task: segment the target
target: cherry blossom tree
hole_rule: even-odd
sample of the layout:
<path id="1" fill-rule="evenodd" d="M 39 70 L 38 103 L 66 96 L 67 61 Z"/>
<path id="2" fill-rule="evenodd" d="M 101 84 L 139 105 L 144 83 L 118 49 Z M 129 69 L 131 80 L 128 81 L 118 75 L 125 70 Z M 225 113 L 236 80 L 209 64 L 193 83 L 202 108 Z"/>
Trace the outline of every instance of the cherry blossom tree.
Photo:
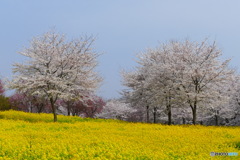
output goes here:
<path id="1" fill-rule="evenodd" d="M 0 95 L 4 95 L 5 90 L 3 84 L 3 83 L 0 79 Z"/>
<path id="2" fill-rule="evenodd" d="M 124 82 L 123 84 L 129 88 L 130 88 L 127 98 L 139 102 L 142 98 L 146 103 L 147 109 L 151 108 L 153 109 L 153 120 L 155 124 L 156 122 L 157 109 L 161 108 L 165 108 L 168 116 L 168 125 L 172 124 L 172 108 L 177 102 L 177 94 L 179 85 L 176 80 L 176 71 L 170 68 L 170 64 L 174 63 L 171 56 L 168 51 L 164 45 L 159 48 L 153 49 L 149 49 L 143 53 L 138 55 L 138 61 L 137 61 L 139 65 L 134 72 L 123 72 Z M 147 113 L 147 119 L 150 117 Z M 149 120 L 146 121 L 149 122 Z"/>
<path id="3" fill-rule="evenodd" d="M 112 99 L 114 100 L 109 100 L 103 108 L 103 109 L 99 114 L 95 115 L 99 118 L 114 119 L 127 120 L 128 117 L 130 117 L 130 115 L 136 111 L 136 110 L 131 107 L 130 104 L 122 102 L 120 100 Z"/>
<path id="4" fill-rule="evenodd" d="M 83 109 L 82 111 L 86 118 L 87 117 L 94 118 L 94 117 L 96 114 L 101 112 L 103 108 L 106 104 L 104 100 L 100 97 L 97 96 L 93 96 L 86 101 L 86 105 Z"/>
<path id="5" fill-rule="evenodd" d="M 197 109 L 205 110 L 215 108 L 220 104 L 227 101 L 228 94 L 224 92 L 232 80 L 234 76 L 234 71 L 229 68 L 228 65 L 230 60 L 221 61 L 221 50 L 217 48 L 215 42 L 212 44 L 208 44 L 206 40 L 200 43 L 188 41 L 188 40 L 183 42 L 177 41 L 172 41 L 166 44 L 162 44 L 158 47 L 154 49 L 149 49 L 138 56 L 138 64 L 139 64 L 133 72 L 127 72 L 123 74 L 124 80 L 124 85 L 131 89 L 127 92 L 131 100 L 142 101 L 140 95 L 143 95 L 147 100 L 149 105 L 156 107 L 166 106 L 168 114 L 168 123 L 171 124 L 171 108 L 174 106 L 184 106 L 188 105 L 192 109 L 193 124 L 196 124 L 197 118 Z"/>
<path id="6" fill-rule="evenodd" d="M 5 91 L 3 82 L 0 80 L 0 110 L 5 110 L 14 109 L 14 108 L 11 104 L 8 97 L 5 96 Z"/>
<path id="7" fill-rule="evenodd" d="M 218 49 L 215 42 L 212 44 L 208 44 L 206 40 L 200 43 L 187 41 L 183 42 L 171 42 L 169 45 L 169 50 L 171 50 L 173 54 L 173 57 L 177 58 L 175 65 L 171 68 L 181 69 L 178 72 L 179 77 L 178 80 L 180 84 L 180 88 L 179 86 L 181 96 L 190 107 L 192 111 L 193 120 L 193 124 L 196 124 L 197 118 L 197 109 L 201 107 L 204 111 L 209 108 L 214 108 L 225 101 L 226 101 L 228 95 L 224 92 L 228 86 L 230 81 L 232 81 L 234 77 L 234 71 L 228 67 L 230 60 L 221 61 L 221 56 L 222 54 L 220 49 Z"/>
<path id="8" fill-rule="evenodd" d="M 172 56 L 169 52 L 167 45 L 163 44 L 161 46 L 155 49 L 148 49 L 145 53 L 141 54 L 138 56 L 139 60 L 139 64 L 140 64 L 145 68 L 146 68 L 144 72 L 148 74 L 147 78 L 146 79 L 145 85 L 151 93 L 151 103 L 155 106 L 157 106 L 166 111 L 168 118 L 168 125 L 172 124 L 172 107 L 174 107 L 177 103 L 179 106 L 179 99 L 178 90 L 179 84 L 176 76 L 178 75 L 177 70 L 172 67 L 176 63 Z M 154 120 L 156 119 L 155 117 L 157 109 L 157 107 L 154 107 Z"/>
<path id="9" fill-rule="evenodd" d="M 34 96 L 36 95 L 30 95 L 26 93 L 16 93 L 9 97 L 9 99 L 11 104 L 19 110 L 27 112 L 38 113 L 42 113 L 42 112 L 46 113 L 50 113 L 52 112 L 50 104 L 44 97 Z"/>
<path id="10" fill-rule="evenodd" d="M 226 122 L 226 123 L 230 123 L 230 125 L 240 125 L 240 79 L 239 75 L 237 75 L 233 82 L 230 86 L 229 93 L 229 98 L 230 96 L 228 103 L 224 106 L 221 107 L 220 114 L 221 117 L 225 118 Z"/>
<path id="11" fill-rule="evenodd" d="M 27 57 L 28 61 L 23 64 L 18 63 L 14 65 L 13 73 L 16 73 L 11 84 L 11 88 L 15 89 L 21 93 L 27 93 L 47 98 L 51 106 L 55 123 L 57 120 L 57 110 L 56 101 L 59 99 L 69 100 L 70 99 L 80 99 L 82 94 L 85 92 L 94 92 L 98 87 L 102 79 L 95 70 L 98 63 L 96 58 L 100 55 L 95 52 L 92 46 L 94 38 L 85 36 L 81 38 L 68 41 L 64 35 L 53 32 L 47 32 L 41 36 L 33 38 L 29 47 L 24 49 L 20 54 Z M 75 94 L 76 89 L 77 90 L 79 94 Z"/>
<path id="12" fill-rule="evenodd" d="M 11 96 L 10 97 L 10 103 L 18 109 L 16 110 L 26 111 L 24 112 L 29 112 L 29 110 L 31 107 L 28 101 L 26 101 L 26 96 L 24 94 L 16 93 Z"/>
<path id="13" fill-rule="evenodd" d="M 96 114 L 100 113 L 105 105 L 106 104 L 104 100 L 102 98 L 95 95 L 89 95 L 91 96 L 86 96 L 81 99 L 82 100 L 77 101 L 71 100 L 73 101 L 67 100 L 69 101 L 60 101 L 60 103 L 63 107 L 67 109 L 67 113 L 70 117 L 71 114 L 75 116 L 77 115 L 78 116 L 82 115 L 85 117 L 87 117 L 94 118 Z"/>
<path id="14" fill-rule="evenodd" d="M 126 102 L 127 103 L 131 104 L 133 106 L 141 106 L 146 108 L 146 122 L 149 123 L 150 121 L 150 108 L 152 108 L 151 103 L 150 105 L 151 99 L 150 101 L 151 95 L 150 88 L 147 88 L 145 81 L 148 75 L 147 72 L 142 71 L 144 70 L 139 69 L 139 70 L 131 72 L 129 72 L 123 71 L 122 73 L 123 79 L 124 77 L 123 85 L 127 86 L 130 89 L 125 89 L 122 93 Z"/>

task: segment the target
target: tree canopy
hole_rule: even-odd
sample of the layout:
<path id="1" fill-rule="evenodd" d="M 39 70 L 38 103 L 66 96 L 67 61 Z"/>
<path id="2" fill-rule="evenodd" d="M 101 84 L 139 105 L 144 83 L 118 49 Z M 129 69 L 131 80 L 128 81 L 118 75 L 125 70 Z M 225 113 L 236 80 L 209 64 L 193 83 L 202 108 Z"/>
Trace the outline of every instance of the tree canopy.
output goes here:
<path id="1" fill-rule="evenodd" d="M 19 53 L 28 58 L 28 61 L 21 64 L 16 62 L 13 71 L 15 75 L 11 84 L 11 87 L 19 92 L 45 97 L 49 100 L 54 114 L 54 121 L 57 121 L 56 107 L 55 103 L 60 98 L 65 100 L 74 99 L 80 99 L 85 95 L 94 92 L 99 86 L 102 79 L 95 70 L 98 63 L 97 58 L 99 55 L 92 46 L 95 39 L 92 37 L 84 36 L 78 39 L 74 39 L 68 42 L 65 35 L 53 31 L 45 33 L 41 36 L 33 38 L 30 44 L 30 46 Z"/>

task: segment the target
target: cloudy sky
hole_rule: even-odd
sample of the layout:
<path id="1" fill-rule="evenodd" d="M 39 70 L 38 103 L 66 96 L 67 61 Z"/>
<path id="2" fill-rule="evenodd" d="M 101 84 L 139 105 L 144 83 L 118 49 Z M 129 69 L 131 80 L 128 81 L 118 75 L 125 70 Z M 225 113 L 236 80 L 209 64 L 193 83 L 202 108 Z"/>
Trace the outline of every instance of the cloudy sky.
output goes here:
<path id="1" fill-rule="evenodd" d="M 136 54 L 150 47 L 155 47 L 160 43 L 172 40 L 183 40 L 187 38 L 194 41 L 200 41 L 208 37 L 210 42 L 216 40 L 217 44 L 223 51 L 223 58 L 232 58 L 231 67 L 240 68 L 240 0 L 234 0 L 229 1 L 223 0 L 200 0 L 196 1 L 190 0 L 117 0 L 53 0 L 38 0 L 40 1 L 24 0 L 19 1 L 13 0 L 0 0 L 0 77 L 3 78 L 12 78 L 12 64 L 15 62 L 22 62 L 24 58 L 20 55 L 17 52 L 28 46 L 32 37 L 40 35 L 54 27 L 59 32 L 64 33 L 70 38 L 76 38 L 83 34 L 98 36 L 95 47 L 98 52 L 104 53 L 99 59 L 100 64 L 97 69 L 104 78 L 104 82 L 97 94 L 106 98 L 119 98 L 119 92 L 124 88 L 121 85 L 121 77 L 119 73 L 122 69 L 130 70 L 137 64 L 134 62 Z"/>

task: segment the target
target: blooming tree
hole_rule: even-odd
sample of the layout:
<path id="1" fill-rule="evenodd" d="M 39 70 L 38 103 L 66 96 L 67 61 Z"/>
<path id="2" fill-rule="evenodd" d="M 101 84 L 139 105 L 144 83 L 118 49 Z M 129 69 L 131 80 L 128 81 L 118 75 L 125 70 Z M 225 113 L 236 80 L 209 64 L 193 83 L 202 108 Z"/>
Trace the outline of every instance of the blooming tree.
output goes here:
<path id="1" fill-rule="evenodd" d="M 184 106 L 189 105 L 192 111 L 193 124 L 196 124 L 197 118 L 197 109 L 207 110 L 208 109 L 215 108 L 223 102 L 227 100 L 228 95 L 225 91 L 228 87 L 230 81 L 232 81 L 234 74 L 233 70 L 229 69 L 228 64 L 230 60 L 221 61 L 221 50 L 218 49 L 215 43 L 209 45 L 206 40 L 200 43 L 187 41 L 184 42 L 172 41 L 168 43 L 160 45 L 157 49 L 148 49 L 145 53 L 139 55 L 139 59 L 138 63 L 139 65 L 134 72 L 129 72 L 124 74 L 124 85 L 131 88 L 129 94 L 139 100 L 140 100 L 139 95 L 144 92 L 149 104 L 153 106 L 165 106 L 168 113 L 168 123 L 171 124 L 171 110 L 172 106 Z M 141 75 L 145 75 L 140 79 Z"/>
<path id="2" fill-rule="evenodd" d="M 205 41 L 200 43 L 187 41 L 183 42 L 171 42 L 169 45 L 169 50 L 171 50 L 173 54 L 173 57 L 177 58 L 174 68 L 179 69 L 178 74 L 178 80 L 180 84 L 180 93 L 183 99 L 190 107 L 192 111 L 193 120 L 193 124 L 196 124 L 197 118 L 197 109 L 200 108 L 203 110 L 210 108 L 214 108 L 218 106 L 226 100 L 228 95 L 224 92 L 228 86 L 230 81 L 232 81 L 234 74 L 233 70 L 229 69 L 228 65 L 230 60 L 221 61 L 220 59 L 222 54 L 220 49 L 218 49 L 215 43 L 209 44 Z"/>
<path id="3" fill-rule="evenodd" d="M 5 110 L 14 109 L 10 102 L 9 103 L 9 98 L 4 95 L 5 91 L 3 82 L 0 80 L 0 110 Z"/>
<path id="4" fill-rule="evenodd" d="M 57 109 L 56 102 L 59 98 L 64 100 L 73 99 L 80 99 L 82 94 L 85 92 L 94 92 L 99 85 L 101 79 L 98 74 L 94 70 L 97 65 L 97 58 L 99 54 L 95 52 L 92 46 L 94 38 L 85 36 L 79 39 L 75 39 L 70 41 L 67 41 L 65 36 L 54 32 L 47 32 L 41 36 L 33 38 L 30 44 L 29 48 L 24 49 L 20 54 L 29 58 L 24 64 L 15 64 L 13 70 L 16 74 L 11 84 L 11 87 L 19 92 L 23 93 L 27 92 L 33 95 L 41 96 L 47 98 L 50 103 L 54 117 L 54 121 L 57 121 Z M 75 94 L 77 89 L 79 94 Z"/>
<path id="5" fill-rule="evenodd" d="M 144 53 L 138 55 L 138 61 L 137 61 L 139 65 L 134 72 L 123 72 L 124 81 L 124 85 L 130 88 L 127 98 L 135 101 L 140 102 L 140 99 L 144 99 L 144 101 L 148 103 L 146 105 L 148 109 L 150 105 L 153 110 L 153 118 L 156 123 L 156 116 L 158 108 L 164 108 L 167 113 L 168 117 L 168 124 L 172 124 L 172 107 L 178 103 L 177 92 L 178 92 L 177 88 L 179 87 L 179 83 L 177 83 L 176 74 L 176 70 L 170 67 L 175 63 L 165 45 L 162 45 L 161 47 L 154 49 L 149 49 Z"/>
<path id="6" fill-rule="evenodd" d="M 92 96 L 86 96 L 81 99 L 82 100 L 76 101 L 72 100 L 64 101 L 65 100 L 60 101 L 60 105 L 67 109 L 67 114 L 70 115 L 79 115 L 77 116 L 83 115 L 84 117 L 88 117 L 92 118 L 95 117 L 96 114 L 101 112 L 106 103 L 105 102 L 102 98 L 95 95 L 90 95 Z"/>
<path id="7" fill-rule="evenodd" d="M 11 96 L 10 96 L 9 100 L 11 104 L 15 107 L 17 108 L 15 109 L 21 110 L 27 112 L 31 112 L 42 113 L 42 112 L 46 113 L 50 113 L 52 112 L 50 104 L 47 100 L 43 97 L 32 95 L 30 95 L 26 93 L 16 93 Z"/>
<path id="8" fill-rule="evenodd" d="M 5 90 L 3 84 L 3 83 L 0 79 L 0 95 L 4 95 Z"/>
<path id="9" fill-rule="evenodd" d="M 149 116 L 150 111 L 151 99 L 150 101 L 151 95 L 150 88 L 147 88 L 146 85 L 146 79 L 148 75 L 146 71 L 145 73 L 144 71 L 139 69 L 139 70 L 131 72 L 122 72 L 122 75 L 124 79 L 123 84 L 124 85 L 128 87 L 129 89 L 124 90 L 123 93 L 125 101 L 133 106 L 142 106 L 146 107 L 146 121 L 147 123 L 150 122 L 150 114 Z"/>
<path id="10" fill-rule="evenodd" d="M 92 96 L 92 97 L 88 99 L 85 103 L 86 104 L 82 111 L 82 113 L 86 116 L 84 117 L 88 117 L 93 118 L 96 114 L 101 112 L 103 108 L 106 104 L 104 100 L 100 97 L 96 96 Z"/>
<path id="11" fill-rule="evenodd" d="M 95 115 L 100 118 L 112 119 L 116 119 L 125 120 L 134 112 L 137 111 L 131 107 L 130 108 L 130 104 L 122 102 L 118 100 L 112 99 L 114 100 L 109 100 L 103 108 L 103 109 L 100 114 Z"/>
<path id="12" fill-rule="evenodd" d="M 229 92 L 230 91 L 229 97 L 230 97 L 229 101 L 226 105 L 221 108 L 220 113 L 221 116 L 226 119 L 226 123 L 230 123 L 230 125 L 240 125 L 240 83 L 239 82 L 240 78 L 238 74 L 235 79 L 231 85 Z"/>

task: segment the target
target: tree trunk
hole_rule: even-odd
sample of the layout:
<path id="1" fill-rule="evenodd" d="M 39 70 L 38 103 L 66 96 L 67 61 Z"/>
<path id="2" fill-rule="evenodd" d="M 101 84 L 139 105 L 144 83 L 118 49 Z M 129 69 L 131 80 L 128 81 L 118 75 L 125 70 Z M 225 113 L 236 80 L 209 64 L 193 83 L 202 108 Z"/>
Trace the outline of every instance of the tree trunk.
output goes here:
<path id="1" fill-rule="evenodd" d="M 69 117 L 70 115 L 70 104 L 71 103 L 67 102 L 67 113 Z"/>
<path id="2" fill-rule="evenodd" d="M 197 115 L 197 111 L 196 113 L 197 109 L 196 105 L 192 106 L 191 105 L 193 117 L 193 124 L 196 125 Z"/>
<path id="3" fill-rule="evenodd" d="M 168 123 L 166 124 L 171 125 L 172 123 L 172 118 L 171 105 L 171 100 L 170 93 L 169 91 L 168 96 L 164 97 L 166 98 L 166 106 L 168 118 Z"/>
<path id="4" fill-rule="evenodd" d="M 149 106 L 147 106 L 146 109 L 147 114 L 146 121 L 148 124 L 149 122 Z"/>
<path id="5" fill-rule="evenodd" d="M 154 107 L 153 116 L 154 120 L 153 123 L 156 123 L 156 119 L 157 111 L 157 107 Z"/>
<path id="6" fill-rule="evenodd" d="M 57 118 L 56 107 L 55 107 L 53 98 L 50 98 L 50 101 L 53 113 L 54 117 L 54 122 L 57 122 Z"/>
<path id="7" fill-rule="evenodd" d="M 186 119 L 183 117 L 182 116 L 183 124 L 186 124 Z"/>
<path id="8" fill-rule="evenodd" d="M 219 115 L 218 117 L 219 113 L 219 110 L 217 110 L 215 114 L 215 118 L 216 126 L 220 125 L 219 124 Z"/>
<path id="9" fill-rule="evenodd" d="M 167 106 L 168 112 L 168 125 L 171 125 L 172 123 L 172 116 L 171 109 L 171 105 L 169 105 Z"/>
<path id="10" fill-rule="evenodd" d="M 68 113 L 67 113 L 69 117 L 70 115 L 70 110 L 68 108 Z"/>
<path id="11" fill-rule="evenodd" d="M 39 113 L 41 113 L 43 111 L 44 105 L 42 102 L 41 104 L 39 104 L 38 108 L 37 106 L 38 112 Z"/>
<path id="12" fill-rule="evenodd" d="M 56 111 L 52 114 L 54 114 L 54 122 L 57 122 L 57 116 Z"/>
<path id="13" fill-rule="evenodd" d="M 33 110 L 32 103 L 30 103 L 29 112 L 32 113 L 33 113 Z"/>
<path id="14" fill-rule="evenodd" d="M 215 125 L 218 126 L 219 124 L 218 119 L 218 115 L 215 115 Z"/>
<path id="15" fill-rule="evenodd" d="M 225 119 L 226 123 L 229 123 L 229 119 L 227 118 Z"/>

